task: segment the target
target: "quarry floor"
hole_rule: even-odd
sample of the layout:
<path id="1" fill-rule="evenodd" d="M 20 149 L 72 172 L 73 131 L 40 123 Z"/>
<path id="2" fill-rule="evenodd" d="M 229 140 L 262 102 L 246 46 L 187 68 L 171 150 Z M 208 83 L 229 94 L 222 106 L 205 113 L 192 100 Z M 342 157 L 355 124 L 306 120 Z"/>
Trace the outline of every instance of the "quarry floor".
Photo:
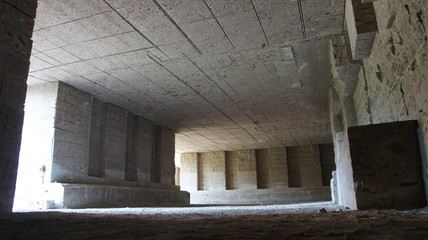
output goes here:
<path id="1" fill-rule="evenodd" d="M 255 239 L 371 239 L 428 239 L 428 208 L 409 211 L 388 210 L 350 211 L 325 202 L 321 203 L 283 205 L 251 206 L 197 206 L 181 208 L 130 208 L 108 209 L 56 210 L 7 214 L 0 215 L 0 240 L 27 239 L 74 239 L 121 239 L 125 240 L 144 239 Z"/>

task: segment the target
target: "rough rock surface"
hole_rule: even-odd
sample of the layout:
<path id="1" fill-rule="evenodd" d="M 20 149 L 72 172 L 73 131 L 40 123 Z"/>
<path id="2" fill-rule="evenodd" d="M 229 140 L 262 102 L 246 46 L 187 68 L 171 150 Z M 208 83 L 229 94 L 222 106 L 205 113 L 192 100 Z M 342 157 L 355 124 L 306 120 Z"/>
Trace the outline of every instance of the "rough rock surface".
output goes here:
<path id="1" fill-rule="evenodd" d="M 66 210 L 60 212 L 46 212 L 18 213 L 0 216 L 0 239 L 148 239 L 301 239 L 305 238 L 310 239 L 428 239 L 428 229 L 426 224 L 428 217 L 427 209 L 408 211 L 342 211 L 340 207 L 326 203 L 308 204 L 257 206 L 222 206 L 179 208 L 150 208 L 104 209 Z M 319 212 L 320 208 L 327 210 Z"/>

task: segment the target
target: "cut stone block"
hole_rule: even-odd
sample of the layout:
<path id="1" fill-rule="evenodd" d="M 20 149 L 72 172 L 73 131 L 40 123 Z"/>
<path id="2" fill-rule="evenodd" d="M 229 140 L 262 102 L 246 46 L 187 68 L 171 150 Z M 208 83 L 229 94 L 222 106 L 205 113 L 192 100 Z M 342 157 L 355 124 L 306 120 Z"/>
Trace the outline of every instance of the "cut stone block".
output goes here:
<path id="1" fill-rule="evenodd" d="M 412 209 L 426 206 L 426 202 L 422 172 L 422 166 L 416 129 L 417 129 L 417 121 L 406 121 L 402 122 L 397 122 L 354 127 L 348 128 L 348 134 L 350 153 L 352 163 L 354 183 L 356 195 L 357 208 L 361 210 L 366 209 Z"/>

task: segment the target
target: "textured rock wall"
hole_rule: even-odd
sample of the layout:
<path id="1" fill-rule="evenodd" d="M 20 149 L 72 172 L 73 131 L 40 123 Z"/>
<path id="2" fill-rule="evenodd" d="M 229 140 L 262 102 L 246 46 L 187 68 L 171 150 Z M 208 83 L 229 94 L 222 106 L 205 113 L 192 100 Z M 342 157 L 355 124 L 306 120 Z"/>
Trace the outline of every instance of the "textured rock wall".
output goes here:
<path id="1" fill-rule="evenodd" d="M 426 1 L 418 0 L 379 0 L 373 2 L 378 29 L 372 47 L 370 55 L 366 56 L 364 60 L 355 62 L 347 54 L 348 46 L 336 38 L 332 38 L 332 69 L 333 81 L 331 93 L 331 108 L 332 130 L 334 139 L 337 170 L 337 180 L 339 204 L 343 204 L 355 209 L 357 205 L 353 188 L 354 182 L 350 156 L 346 130 L 349 127 L 360 125 L 393 122 L 414 119 L 419 121 L 419 132 L 424 173 L 424 178 L 428 177 L 426 145 L 428 138 L 428 131 L 426 117 L 428 99 L 427 68 L 428 52 L 426 27 L 427 23 Z"/>
<path id="2" fill-rule="evenodd" d="M 294 162 L 293 166 L 297 166 L 295 174 L 297 174 L 296 179 L 299 179 L 301 185 L 295 184 L 299 187 L 318 187 L 322 186 L 322 178 L 320 158 L 319 149 L 318 145 L 304 145 L 306 146 L 291 147 L 287 149 L 289 154 L 287 158 L 289 162 Z M 290 172 L 294 169 L 289 168 Z"/>
<path id="3" fill-rule="evenodd" d="M 230 190 L 237 189 L 238 189 L 238 181 L 239 163 L 239 159 L 235 156 L 237 152 L 225 152 L 226 162 L 226 189 Z"/>
<path id="4" fill-rule="evenodd" d="M 24 103 L 26 94 L 26 83 L 30 62 L 29 62 L 32 46 L 32 34 L 37 5 L 37 0 L 14 1 L 8 0 L 1 0 L 0 3 L 0 154 L 0 212 L 8 212 L 12 209 L 18 163 L 18 159 L 21 139 Z"/>
<path id="5" fill-rule="evenodd" d="M 324 144 L 322 145 L 308 145 L 296 147 L 278 148 L 204 153 L 189 153 L 181 154 L 181 181 L 182 188 L 190 191 L 201 190 L 215 191 L 220 190 L 232 190 L 267 189 L 288 188 L 290 183 L 290 187 L 299 187 L 314 188 L 321 187 L 323 182 L 321 166 L 322 164 L 329 181 L 331 177 L 331 171 L 335 170 L 334 163 L 333 144 Z M 320 163 L 323 158 L 324 164 Z"/>
<path id="6" fill-rule="evenodd" d="M 321 166 L 321 157 L 324 161 L 324 171 L 328 172 L 329 180 L 331 176 L 331 170 L 334 170 L 333 144 L 324 144 L 322 145 L 310 145 L 295 147 L 219 152 L 201 153 L 187 153 L 181 154 L 180 169 L 180 179 L 181 189 L 191 192 L 191 202 L 202 204 L 239 204 L 282 203 L 309 201 L 320 201 L 331 200 L 329 186 L 323 186 L 323 182 Z"/>
<path id="7" fill-rule="evenodd" d="M 358 87 L 355 92 L 354 97 L 357 113 L 358 125 L 414 119 L 419 119 L 421 114 L 426 114 L 428 110 L 428 84 L 423 75 L 426 71 L 428 60 L 428 44 L 426 34 L 426 25 L 424 21 L 426 13 L 421 1 L 413 0 L 384 0 L 374 2 L 379 28 L 379 32 L 375 39 L 370 57 L 363 61 L 363 68 L 359 75 Z"/>
<path id="8" fill-rule="evenodd" d="M 232 165 L 226 164 L 227 168 L 230 167 L 233 169 L 233 175 L 227 176 L 227 181 L 229 181 L 228 177 L 232 176 L 232 182 L 234 182 L 233 188 L 227 188 L 230 189 L 256 189 L 257 187 L 256 159 L 255 150 L 240 150 L 238 151 L 229 152 L 226 156 L 226 160 L 234 164 L 230 164 Z M 229 169 L 226 171 L 231 172 Z"/>
<path id="9" fill-rule="evenodd" d="M 22 163 L 21 175 L 28 173 L 29 177 L 21 178 L 19 197 L 23 203 L 28 200 L 31 195 L 38 195 L 34 209 L 45 208 L 49 202 L 54 207 L 62 207 L 63 201 L 67 201 L 67 195 L 63 195 L 64 188 L 58 185 L 71 183 L 80 185 L 82 189 L 88 189 L 84 185 L 92 184 L 122 187 L 120 191 L 124 194 L 128 191 L 133 194 L 141 194 L 139 189 L 129 190 L 125 187 L 144 187 L 177 190 L 174 184 L 175 167 L 174 163 L 175 137 L 174 133 L 170 130 L 161 126 L 157 126 L 158 134 L 157 141 L 153 142 L 154 123 L 134 115 L 123 109 L 111 104 L 107 104 L 96 100 L 90 95 L 63 83 L 50 83 L 30 87 L 27 102 L 26 130 L 24 136 L 24 147 L 21 153 Z M 151 183 L 153 149 L 158 150 L 157 156 L 158 172 L 162 182 Z M 149 199 L 134 199 L 134 204 L 143 206 Z M 96 200 L 104 196 L 98 196 L 91 204 L 96 204 Z M 171 198 L 168 203 L 174 204 Z M 159 144 L 153 148 L 153 143 Z"/>
<path id="10" fill-rule="evenodd" d="M 207 191 L 216 190 L 225 190 L 226 185 L 225 166 L 225 152 L 213 152 L 209 153 L 198 153 L 198 183 L 199 185 L 198 190 L 209 190 Z"/>
<path id="11" fill-rule="evenodd" d="M 103 161 L 105 165 L 104 172 L 105 170 L 105 178 L 109 179 L 113 182 L 117 181 L 117 182 L 121 181 L 125 179 L 125 158 L 126 154 L 127 120 L 127 111 L 117 106 L 108 103 L 107 108 L 106 120 L 105 149 L 104 147 L 105 152 Z"/>
<path id="12" fill-rule="evenodd" d="M 267 189 L 269 188 L 271 184 L 271 180 L 270 175 L 271 177 L 270 160 L 269 151 L 266 149 L 259 149 L 261 150 L 256 150 L 257 178 L 257 188 L 260 189 Z"/>
<path id="13" fill-rule="evenodd" d="M 59 83 L 56 103 L 54 128 L 55 132 L 54 136 L 51 181 L 54 182 L 80 182 L 84 181 L 88 175 L 88 163 L 91 121 L 92 105 L 92 96 L 62 83 Z"/>
<path id="14" fill-rule="evenodd" d="M 288 188 L 288 169 L 286 152 L 286 148 L 273 148 L 271 149 L 262 149 L 256 150 L 257 174 L 257 179 L 258 189 L 269 188 Z"/>

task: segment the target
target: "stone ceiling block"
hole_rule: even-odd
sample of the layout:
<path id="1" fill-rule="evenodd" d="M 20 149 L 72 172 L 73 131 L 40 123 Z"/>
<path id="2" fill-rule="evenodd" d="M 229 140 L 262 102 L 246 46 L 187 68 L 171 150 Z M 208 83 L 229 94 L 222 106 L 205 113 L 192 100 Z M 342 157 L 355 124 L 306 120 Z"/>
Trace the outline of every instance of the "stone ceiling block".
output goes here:
<path id="1" fill-rule="evenodd" d="M 34 47 L 29 84 L 37 84 L 47 81 L 62 81 L 89 93 L 102 100 L 110 102 L 162 125 L 168 126 L 177 132 L 177 152 L 201 152 L 211 150 L 231 150 L 269 147 L 302 143 L 309 141 L 329 141 L 328 119 L 323 118 L 323 99 L 328 96 L 329 72 L 328 36 L 342 32 L 342 24 L 339 20 L 344 16 L 344 0 L 326 0 L 302 1 L 302 13 L 296 0 L 280 0 L 206 0 L 184 1 L 162 0 L 93 0 L 87 1 L 43 0 L 39 5 L 34 36 Z M 308 41 L 304 41 L 301 19 L 305 20 Z M 292 56 L 285 57 L 281 49 L 292 49 Z"/>

